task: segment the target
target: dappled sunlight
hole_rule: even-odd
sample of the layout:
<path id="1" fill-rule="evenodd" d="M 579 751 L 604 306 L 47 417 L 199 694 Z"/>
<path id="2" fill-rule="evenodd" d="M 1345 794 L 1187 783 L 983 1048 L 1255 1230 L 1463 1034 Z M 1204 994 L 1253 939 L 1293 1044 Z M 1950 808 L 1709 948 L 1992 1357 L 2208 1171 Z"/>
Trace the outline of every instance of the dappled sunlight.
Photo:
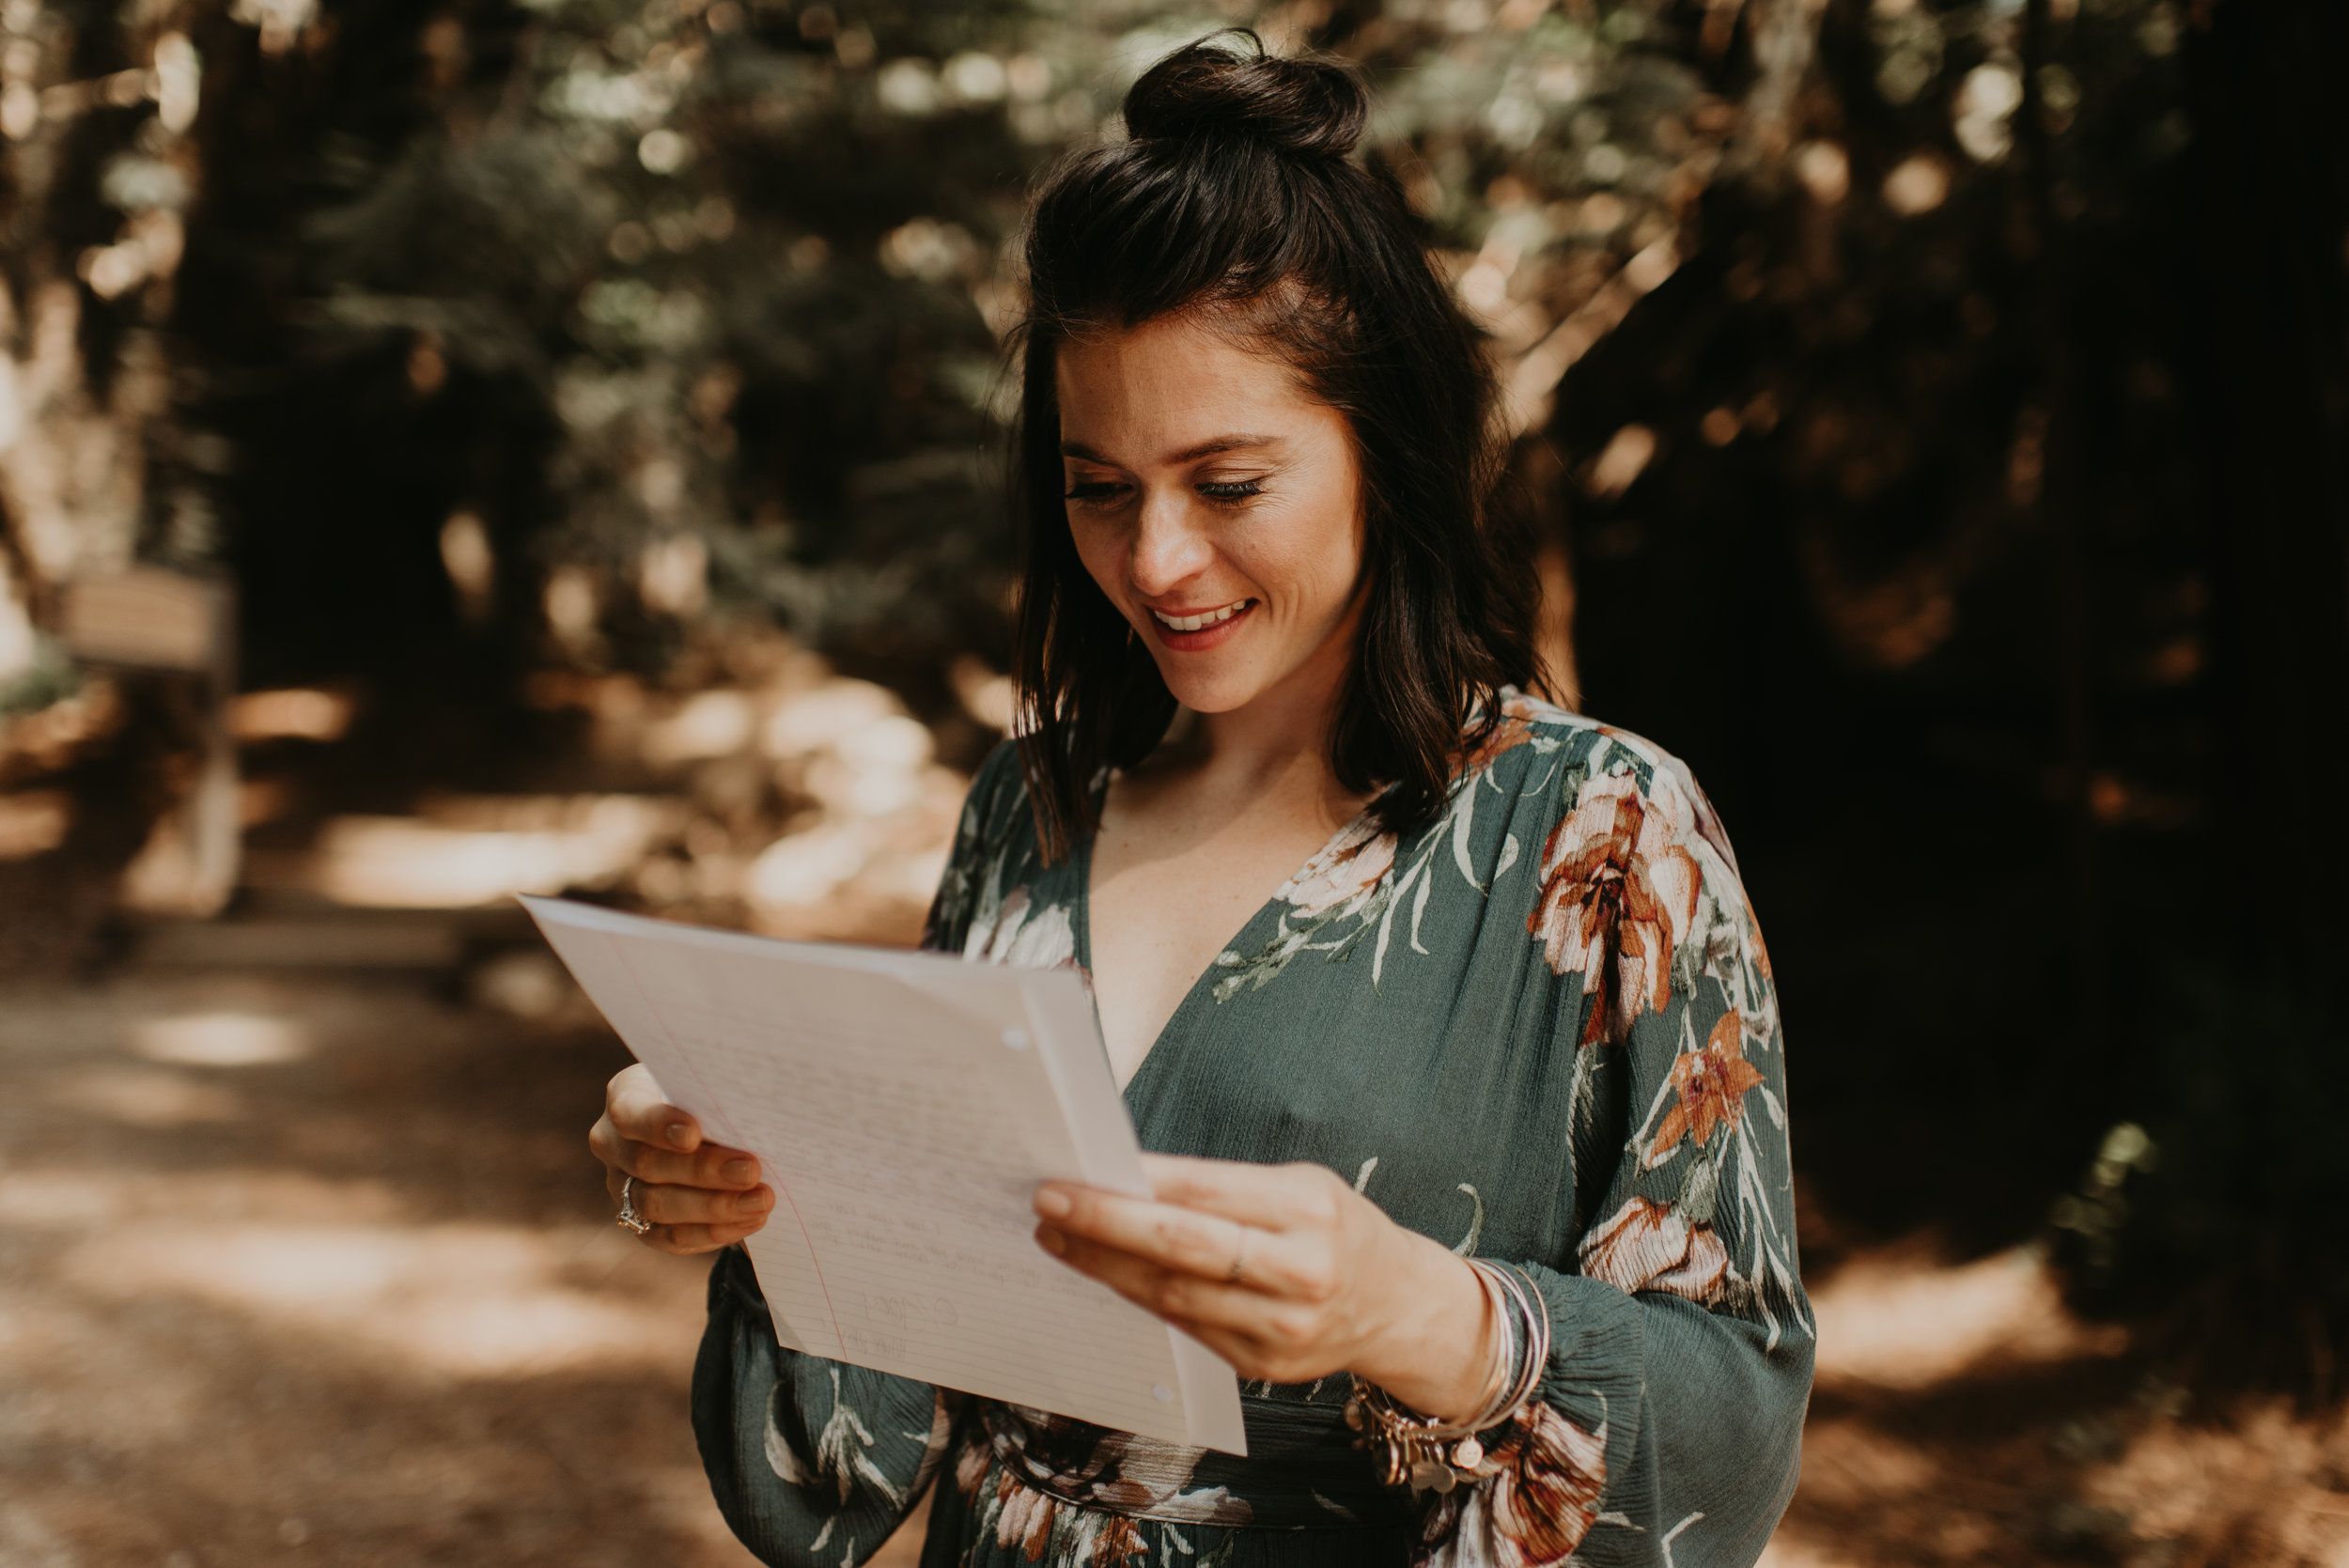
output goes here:
<path id="1" fill-rule="evenodd" d="M 1787 1529 L 1781 1529 L 1766 1548 L 1755 1568 L 1851 1568 L 1850 1560 L 1822 1551 Z"/>
<path id="2" fill-rule="evenodd" d="M 319 893 L 340 904 L 385 908 L 458 908 L 493 903 L 520 893 L 554 893 L 570 887 L 610 886 L 639 862 L 681 816 L 674 802 L 647 798 L 606 796 L 548 800 L 522 798 L 517 815 L 543 819 L 545 826 L 467 826 L 465 818 L 467 802 L 454 802 L 447 814 L 458 821 L 376 815 L 344 815 L 326 822 L 314 851 L 275 880 Z"/>
<path id="3" fill-rule="evenodd" d="M 543 676 L 533 684 L 533 700 L 550 710 L 584 712 L 591 723 L 589 748 L 607 764 L 646 770 L 671 780 L 685 815 L 643 843 L 629 868 L 576 886 L 614 885 L 651 910 L 787 936 L 910 941 L 945 862 L 967 777 L 939 762 L 933 731 L 882 685 L 836 675 L 826 662 L 770 634 L 743 640 L 732 656 L 761 666 L 739 682 L 682 693 L 663 692 L 628 676 Z M 955 671 L 951 684 L 972 722 L 991 731 L 1009 722 L 1008 682 L 972 660 Z"/>
<path id="4" fill-rule="evenodd" d="M 0 1567 L 745 1568 L 696 1463 L 686 1396 L 705 1271 L 623 1236 L 582 1136 L 623 1052 L 511 898 L 542 893 L 776 937 L 910 943 L 921 929 L 972 768 L 1020 721 L 1007 661 L 1022 596 L 1002 453 L 1020 410 L 1025 192 L 1068 152 L 1118 140 L 1125 85 L 1171 46 L 1226 23 L 1359 64 L 1378 94 L 1360 157 L 1407 200 L 1497 371 L 1517 522 L 1565 700 L 1692 759 L 1735 833 L 1798 1030 L 1795 1120 L 1820 1339 L 1801 1488 L 1764 1568 L 2349 1567 L 2332 1047 L 2275 984 L 2327 971 L 2338 847 L 2251 858 L 2244 976 L 2193 908 L 2227 803 L 2339 799 L 2322 675 L 2340 668 L 2341 176 L 2322 5 L 2165 0 L 1394 0 L 884 8 L 851 0 L 692 0 L 339 10 L 315 0 L 97 7 L 10 0 L 0 16 L 0 125 L 18 252 L 0 293 Z M 2162 1318 L 2158 1300 L 2278 1235 L 2256 1295 L 2276 1345 Z M 2084 1251 L 2141 1338 L 2077 1317 L 2034 1233 Z M 2218 1403 L 2232 1352 L 2274 1360 L 2310 1406 Z M 2125 1159 L 2093 1139 L 2124 1114 L 2162 1133 Z M 1884 1127 L 1944 1157 L 1885 1173 Z"/>
<path id="5" fill-rule="evenodd" d="M 757 707 L 747 693 L 732 691 L 712 691 L 694 693 L 665 716 L 645 726 L 640 745 L 646 761 L 663 766 L 712 759 L 742 751 L 751 743 L 757 722 Z"/>
<path id="6" fill-rule="evenodd" d="M 292 738 L 324 742 L 339 739 L 350 727 L 356 705 L 348 693 L 321 690 L 295 688 L 254 691 L 241 695 L 230 706 L 230 726 L 240 740 L 250 742 Z"/>
<path id="7" fill-rule="evenodd" d="M 575 1261 L 598 1253 L 604 1272 L 632 1255 L 599 1227 L 303 1225 L 250 1222 L 210 1226 L 132 1225 L 70 1249 L 60 1264 L 60 1278 L 87 1294 L 129 1299 L 174 1294 L 248 1312 L 271 1328 L 334 1336 L 395 1358 L 414 1372 L 474 1377 L 529 1376 L 565 1371 L 648 1368 L 681 1372 L 690 1361 L 692 1336 L 680 1333 L 675 1300 L 632 1301 L 595 1290 L 591 1280 L 573 1278 Z"/>
<path id="8" fill-rule="evenodd" d="M 168 1176 L 149 1170 L 117 1175 L 79 1165 L 52 1165 L 0 1172 L 0 1228 L 23 1237 L 43 1234 L 64 1237 L 87 1227 L 138 1224 L 163 1226 L 254 1219 L 300 1228 L 335 1222 L 378 1226 L 397 1221 L 407 1206 L 395 1188 L 380 1180 L 328 1180 L 284 1168 L 223 1166 L 194 1175 Z"/>
<path id="9" fill-rule="evenodd" d="M 1849 1419 L 1814 1419 L 1806 1429 L 1802 1482 L 1808 1499 L 1839 1507 L 1863 1505 L 1872 1499 L 1918 1494 L 1929 1488 L 1940 1476 L 1939 1461 L 1913 1444 L 1870 1429 L 1865 1423 Z"/>
<path id="10" fill-rule="evenodd" d="M 183 1014 L 138 1020 L 129 1030 L 131 1050 L 153 1062 L 200 1066 L 227 1067 L 286 1063 L 308 1055 L 311 1048 L 307 1032 L 293 1020 L 254 1012 L 220 1011 Z"/>
<path id="11" fill-rule="evenodd" d="M 196 1081 L 187 1075 L 150 1068 L 92 1067 L 56 1076 L 50 1085 L 50 1097 L 59 1104 L 131 1126 L 162 1128 L 198 1123 L 226 1123 L 237 1119 L 243 1111 L 237 1095 L 217 1085 Z"/>
<path id="12" fill-rule="evenodd" d="M 2063 1361 L 2085 1356 L 2117 1356 L 2126 1345 L 2123 1330 L 2082 1326 L 2062 1305 L 2059 1283 L 2037 1249 L 2019 1248 L 1964 1265 L 1943 1265 L 1913 1250 L 1860 1257 L 1843 1265 L 1812 1293 L 1819 1328 L 1817 1372 L 1822 1384 L 1849 1381 L 1903 1389 L 1930 1388 L 1993 1358 L 2002 1364 Z"/>
<path id="13" fill-rule="evenodd" d="M 1956 1265 L 1915 1242 L 1861 1253 L 1821 1279 L 1812 1291 L 1819 1320 L 1819 1381 L 1805 1433 L 1801 1489 L 1760 1568 L 1849 1568 L 1894 1561 L 1999 1568 L 2012 1562 L 2074 1559 L 2155 1568 L 2195 1563 L 2349 1564 L 2349 1510 L 2336 1487 L 2349 1468 L 2349 1426 L 2338 1413 L 2314 1420 L 2281 1402 L 2201 1412 L 2186 1390 L 2130 1356 L 2121 1329 L 2084 1324 L 2063 1308 L 2054 1276 L 2037 1249 L 2021 1248 Z"/>
<path id="14" fill-rule="evenodd" d="M 1919 1241 L 1857 1254 L 1813 1282 L 1811 1293 L 1818 1325 L 1817 1389 L 1805 1431 L 1800 1492 L 1759 1568 L 1841 1568 L 1890 1560 L 1995 1564 L 2015 1560 L 2015 1529 L 2034 1529 L 2033 1515 L 2011 1516 L 2022 1498 L 2000 1471 L 2039 1447 L 2030 1421 L 2019 1412 L 2002 1415 L 1979 1434 L 1948 1418 L 1919 1417 L 1906 1402 L 1949 1401 L 1965 1409 L 2002 1379 L 2073 1375 L 2126 1349 L 2122 1331 L 2082 1325 L 2067 1309 L 2043 1252 L 2029 1246 L 1958 1264 Z"/>
<path id="15" fill-rule="evenodd" d="M 62 791 L 45 790 L 0 796 L 0 861 L 26 858 L 50 851 L 62 844 L 73 820 L 72 800 Z"/>
<path id="16" fill-rule="evenodd" d="M 586 718 L 585 750 L 599 771 L 633 782 L 631 789 L 568 794 L 427 793 L 403 814 L 333 814 L 248 850 L 243 880 L 252 888 L 356 908 L 442 910 L 493 908 L 519 894 L 596 893 L 661 914 L 791 936 L 908 941 L 913 939 L 943 865 L 968 776 L 940 762 L 932 729 L 884 686 L 846 676 L 774 632 L 746 632 L 710 650 L 743 667 L 737 680 L 670 691 L 633 675 L 542 673 L 529 687 L 534 706 Z M 238 721 L 253 734 L 301 735 L 351 710 L 350 701 L 320 691 L 287 690 L 244 698 Z M 1008 679 L 967 660 L 947 682 L 971 723 L 994 734 L 1011 721 Z M 287 817 L 297 798 L 249 784 L 248 815 L 257 822 Z M 526 976 L 505 1011 L 538 1017 L 552 1001 Z"/>
<path id="17" fill-rule="evenodd" d="M 2135 1509 L 2139 1529 L 2159 1537 L 2185 1537 L 2248 1507 L 2257 1507 L 2276 1537 L 2279 1557 L 2300 1557 L 2335 1568 L 2349 1563 L 2349 1501 L 2337 1487 L 2344 1461 L 2349 1461 L 2349 1423 L 2338 1416 L 2321 1424 L 2309 1421 L 2282 1400 L 2252 1406 L 2226 1427 L 2211 1429 L 2169 1422 L 2155 1424 L 2127 1439 L 2125 1448 L 2086 1490 L 2090 1501 L 2113 1509 Z"/>
<path id="18" fill-rule="evenodd" d="M 615 1230 L 582 1134 L 617 1052 L 602 1031 L 521 1033 L 500 1014 L 454 1008 L 414 983 L 133 971 L 102 987 L 23 988 L 0 1012 L 0 1066 L 13 1091 L 0 1105 L 0 1564 L 109 1565 L 272 1561 L 623 1564 L 745 1568 L 700 1479 L 684 1399 L 700 1325 L 705 1264 L 653 1254 Z"/>
<path id="19" fill-rule="evenodd" d="M 599 1222 L 522 1224 L 420 1219 L 417 1200 L 379 1180 L 334 1181 L 262 1166 L 168 1175 L 63 1164 L 0 1174 L 0 1240 L 61 1243 L 48 1270 L 54 1281 L 91 1301 L 192 1300 L 244 1316 L 263 1334 L 301 1333 L 407 1375 L 512 1378 L 561 1372 L 657 1370 L 680 1375 L 691 1360 L 700 1266 L 648 1254 Z M 215 1079 L 158 1068 L 96 1064 L 53 1072 L 37 1081 L 36 1097 L 51 1108 L 137 1128 L 164 1130 L 245 1117 L 253 1103 Z"/>

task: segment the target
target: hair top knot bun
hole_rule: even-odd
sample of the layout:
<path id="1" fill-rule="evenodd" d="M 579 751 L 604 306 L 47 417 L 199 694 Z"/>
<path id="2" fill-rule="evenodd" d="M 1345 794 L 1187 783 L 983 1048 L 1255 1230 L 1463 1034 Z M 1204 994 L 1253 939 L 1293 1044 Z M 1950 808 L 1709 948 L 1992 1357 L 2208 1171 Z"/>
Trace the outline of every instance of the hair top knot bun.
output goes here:
<path id="1" fill-rule="evenodd" d="M 1361 82 L 1346 67 L 1327 61 L 1269 55 L 1252 30 L 1234 29 L 1193 43 L 1158 62 L 1135 83 L 1123 102 L 1127 130 L 1133 138 L 1181 140 L 1247 138 L 1291 156 L 1346 157 L 1361 139 L 1368 119 L 1368 95 Z M 1226 39 L 1243 39 L 1255 53 L 1244 54 L 1223 45 Z"/>
<path id="2" fill-rule="evenodd" d="M 1452 793 L 1458 757 L 1485 745 L 1508 687 L 1536 687 L 1534 581 L 1489 494 L 1507 459 L 1493 365 L 1395 180 L 1369 162 L 1350 158 L 1368 123 L 1368 91 L 1344 62 L 1268 56 L 1253 33 L 1212 35 L 1156 63 L 1126 97 L 1128 139 L 1074 149 L 1040 182 L 1024 240 L 1028 288 L 1014 474 L 1025 551 L 1014 662 L 1020 762 L 1044 862 L 1060 864 L 1099 828 L 1096 782 L 1105 768 L 1134 768 L 1160 743 L 1178 707 L 1152 653 L 1087 568 L 1071 528 L 1063 442 L 1070 412 L 1061 402 L 1061 357 L 1116 333 L 1206 313 L 1230 343 L 1280 359 L 1308 396 L 1346 420 L 1358 463 L 1365 585 L 1347 683 L 1326 746 L 1336 778 L 1368 796 L 1378 829 L 1401 836 L 1433 821 Z"/>

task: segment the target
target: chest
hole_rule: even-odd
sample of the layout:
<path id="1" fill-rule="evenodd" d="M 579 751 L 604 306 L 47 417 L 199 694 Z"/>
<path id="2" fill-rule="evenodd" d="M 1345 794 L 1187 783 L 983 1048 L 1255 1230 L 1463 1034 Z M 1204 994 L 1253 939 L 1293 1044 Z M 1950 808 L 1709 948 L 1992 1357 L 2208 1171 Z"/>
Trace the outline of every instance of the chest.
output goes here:
<path id="1" fill-rule="evenodd" d="M 1143 1149 L 1259 1162 L 1310 1161 L 1335 1171 L 1399 1222 L 1451 1246 L 1567 1265 L 1582 1226 L 1607 1194 L 1577 1180 L 1584 1169 L 1599 1183 L 1653 1103 L 1652 1092 L 1633 1099 L 1621 1052 L 1579 1048 L 1588 1006 L 1579 965 L 1553 966 L 1540 931 L 1548 883 L 1544 848 L 1591 768 L 1595 734 L 1572 736 L 1573 749 L 1521 743 L 1469 780 L 1427 828 L 1403 836 L 1328 831 L 1331 814 L 1283 820 L 1243 803 L 1158 827 L 1111 790 L 1100 828 L 1065 860 L 1043 862 L 1021 815 L 959 874 L 972 915 L 943 928 L 943 942 L 987 962 L 1081 965 L 1091 973 L 1107 1048 Z"/>
<path id="2" fill-rule="evenodd" d="M 1579 1228 L 1568 1127 L 1621 1110 L 1610 1064 L 1576 1052 L 1579 976 L 1553 973 L 1528 931 L 1540 845 L 1549 826 L 1531 790 L 1486 788 L 1465 832 L 1450 816 L 1400 843 L 1355 824 L 1332 835 L 1328 814 L 1287 820 L 1241 809 L 1161 823 L 1107 802 L 1101 829 L 1067 861 L 1047 867 L 1022 849 L 1009 864 L 974 868 L 973 886 L 1001 886 L 1001 908 L 954 944 L 996 962 L 1081 962 L 1091 975 L 1107 1052 L 1146 1150 L 1265 1162 L 1311 1161 L 1337 1172 L 1399 1221 L 1454 1247 L 1468 1242 L 1526 1258 L 1565 1258 Z M 1583 1128 L 1594 1149 L 1624 1135 L 1611 1122 Z M 1030 938 L 1057 925 L 1059 942 Z"/>
<path id="3" fill-rule="evenodd" d="M 1333 826 L 1322 811 L 1217 811 L 1183 801 L 1113 802 L 1104 817 L 1085 869 L 1090 965 L 1105 1044 L 1121 1087 L 1132 1076 L 1185 998 L 1252 919 L 1329 837 Z"/>

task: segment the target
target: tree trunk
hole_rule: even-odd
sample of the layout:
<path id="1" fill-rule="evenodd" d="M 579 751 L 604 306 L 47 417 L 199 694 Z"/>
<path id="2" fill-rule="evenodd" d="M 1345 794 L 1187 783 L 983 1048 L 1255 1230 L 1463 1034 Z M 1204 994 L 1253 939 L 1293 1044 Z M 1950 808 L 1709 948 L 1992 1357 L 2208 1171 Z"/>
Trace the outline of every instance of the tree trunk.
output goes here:
<path id="1" fill-rule="evenodd" d="M 2349 920 L 2349 312 L 2344 312 L 2344 213 L 2349 213 L 2349 147 L 2332 93 L 2349 47 L 2349 11 L 2331 0 L 2220 4 L 2189 37 L 2188 75 L 2195 123 L 2208 362 L 2215 694 L 2224 741 L 2210 792 L 2217 843 L 2236 852 L 2224 876 L 2239 882 L 2219 923 L 2256 966 L 2278 962 L 2313 981 L 2336 967 Z"/>

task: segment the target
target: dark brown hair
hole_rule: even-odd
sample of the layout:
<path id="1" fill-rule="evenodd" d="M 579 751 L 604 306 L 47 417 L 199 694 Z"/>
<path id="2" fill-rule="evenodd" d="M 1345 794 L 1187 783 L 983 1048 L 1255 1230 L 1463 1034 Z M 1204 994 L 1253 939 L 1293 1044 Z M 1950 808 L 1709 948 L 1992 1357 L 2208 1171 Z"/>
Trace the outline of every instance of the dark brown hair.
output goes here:
<path id="1" fill-rule="evenodd" d="M 1127 142 L 1077 154 L 1050 176 L 1034 203 L 1025 247 L 1031 302 L 1014 460 L 1015 505 L 1027 536 L 1016 637 L 1019 742 L 1045 856 L 1055 861 L 1097 825 L 1094 784 L 1103 767 L 1132 767 L 1160 741 L 1176 707 L 1148 652 L 1080 562 L 1066 515 L 1055 372 L 1057 349 L 1075 334 L 1204 312 L 1281 356 L 1351 427 L 1363 483 L 1366 590 L 1359 644 L 1332 732 L 1330 759 L 1338 780 L 1359 793 L 1388 785 L 1372 809 L 1381 828 L 1402 832 L 1427 821 L 1446 799 L 1457 754 L 1497 719 L 1501 685 L 1539 687 L 1532 574 L 1499 550 L 1487 504 L 1501 469 L 1493 380 L 1478 340 L 1438 272 L 1394 182 L 1348 160 L 1368 118 L 1367 91 L 1348 68 L 1324 60 L 1268 56 L 1252 32 L 1203 39 L 1157 63 L 1125 98 Z"/>

